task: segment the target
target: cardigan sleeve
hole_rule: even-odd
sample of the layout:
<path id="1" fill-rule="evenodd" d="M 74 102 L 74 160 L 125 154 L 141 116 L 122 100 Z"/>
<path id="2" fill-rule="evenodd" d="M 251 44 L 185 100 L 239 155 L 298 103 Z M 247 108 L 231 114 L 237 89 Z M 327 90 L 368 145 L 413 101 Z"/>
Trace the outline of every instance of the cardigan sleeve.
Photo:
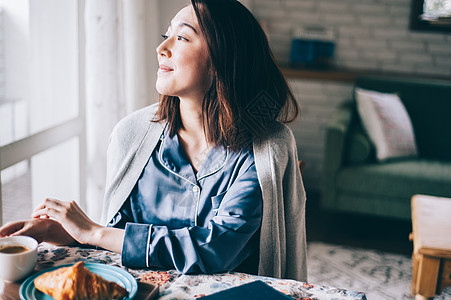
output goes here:
<path id="1" fill-rule="evenodd" d="M 157 105 L 152 105 L 136 111 L 119 121 L 111 133 L 107 153 L 107 171 L 102 216 L 102 224 L 106 225 L 115 215 L 127 198 L 147 160 L 156 145 L 165 125 L 165 124 L 151 122 L 158 107 Z"/>
<path id="2" fill-rule="evenodd" d="M 290 129 L 285 125 L 275 122 L 271 131 L 265 139 L 259 140 L 254 143 L 254 153 L 256 166 L 263 197 L 263 212 L 261 230 L 259 266 L 259 275 L 293 279 L 307 282 L 305 215 L 306 196 L 298 164 L 296 141 Z"/>

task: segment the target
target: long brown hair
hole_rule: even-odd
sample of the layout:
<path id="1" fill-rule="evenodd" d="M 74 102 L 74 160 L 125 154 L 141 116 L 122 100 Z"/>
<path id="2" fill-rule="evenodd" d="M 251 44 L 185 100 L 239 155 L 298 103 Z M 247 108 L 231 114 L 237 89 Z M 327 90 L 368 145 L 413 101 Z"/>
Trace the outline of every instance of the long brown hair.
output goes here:
<path id="1" fill-rule="evenodd" d="M 266 36 L 258 22 L 245 6 L 235 0 L 190 0 L 194 9 L 202 32 L 207 42 L 211 63 L 213 78 L 212 82 L 203 99 L 203 120 L 207 141 L 219 146 L 231 147 L 236 150 L 250 145 L 253 139 L 264 136 L 271 121 L 276 120 L 286 123 L 293 121 L 298 115 L 300 110 L 294 97 L 284 77 L 276 64 Z M 179 98 L 174 96 L 160 95 L 160 102 L 155 121 L 167 121 L 169 125 L 170 135 L 176 134 L 182 127 L 179 108 Z"/>

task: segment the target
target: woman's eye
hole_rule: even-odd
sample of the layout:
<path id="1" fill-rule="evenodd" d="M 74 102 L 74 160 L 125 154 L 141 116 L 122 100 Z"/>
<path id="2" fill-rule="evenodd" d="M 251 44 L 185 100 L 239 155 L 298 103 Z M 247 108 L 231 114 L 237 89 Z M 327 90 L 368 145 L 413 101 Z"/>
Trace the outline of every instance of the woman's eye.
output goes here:
<path id="1" fill-rule="evenodd" d="M 168 35 L 162 34 L 161 36 L 165 41 L 168 37 Z"/>
<path id="2" fill-rule="evenodd" d="M 184 37 L 179 35 L 178 38 L 178 40 L 189 41 L 188 39 Z"/>

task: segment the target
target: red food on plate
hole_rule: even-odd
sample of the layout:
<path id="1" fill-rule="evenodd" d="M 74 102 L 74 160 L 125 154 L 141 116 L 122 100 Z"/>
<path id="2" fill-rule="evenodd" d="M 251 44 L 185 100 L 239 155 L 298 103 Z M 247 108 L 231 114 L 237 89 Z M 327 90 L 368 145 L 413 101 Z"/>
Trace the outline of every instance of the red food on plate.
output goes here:
<path id="1" fill-rule="evenodd" d="M 153 284 L 160 286 L 164 284 L 169 281 L 172 277 L 173 275 L 170 274 L 166 271 L 149 271 L 142 275 L 141 274 L 140 281 L 143 282 Z"/>

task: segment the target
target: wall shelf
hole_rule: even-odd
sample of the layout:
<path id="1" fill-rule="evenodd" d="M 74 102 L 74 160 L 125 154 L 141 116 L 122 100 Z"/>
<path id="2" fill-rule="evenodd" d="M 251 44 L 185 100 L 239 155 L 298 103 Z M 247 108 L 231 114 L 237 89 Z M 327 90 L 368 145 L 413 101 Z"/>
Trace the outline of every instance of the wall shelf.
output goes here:
<path id="1" fill-rule="evenodd" d="M 451 81 L 451 76 L 437 76 L 406 73 L 384 72 L 369 70 L 357 70 L 338 68 L 334 68 L 321 70 L 296 68 L 291 66 L 284 65 L 279 67 L 286 78 L 326 81 L 340 82 L 347 83 L 354 83 L 357 77 L 364 76 L 373 76 L 396 77 L 409 78 L 434 79 Z"/>

